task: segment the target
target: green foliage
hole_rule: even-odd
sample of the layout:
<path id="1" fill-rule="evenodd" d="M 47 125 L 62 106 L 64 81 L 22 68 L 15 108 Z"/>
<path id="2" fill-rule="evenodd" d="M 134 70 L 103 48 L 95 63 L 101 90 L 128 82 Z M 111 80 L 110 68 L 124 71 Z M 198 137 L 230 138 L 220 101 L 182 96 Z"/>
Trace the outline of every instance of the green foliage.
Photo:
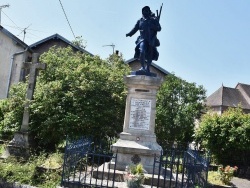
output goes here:
<path id="1" fill-rule="evenodd" d="M 30 103 L 30 130 L 38 144 L 43 148 L 53 148 L 64 141 L 66 136 L 75 137 L 85 135 L 91 135 L 98 138 L 117 136 L 117 133 L 121 132 L 125 107 L 125 98 L 126 94 L 123 79 L 123 75 L 128 74 L 129 68 L 124 62 L 121 57 L 115 55 L 106 60 L 102 60 L 97 56 L 91 56 L 81 53 L 74 53 L 71 48 L 52 48 L 40 57 L 40 61 L 47 64 L 47 71 L 40 71 L 36 84 L 36 89 L 34 94 L 34 98 Z M 26 86 L 21 83 L 11 88 L 17 92 L 12 92 L 9 98 L 3 101 L 0 109 L 4 114 L 4 120 L 0 121 L 0 129 L 1 135 L 3 130 L 12 128 L 11 132 L 18 130 L 21 124 Z"/>
<path id="2" fill-rule="evenodd" d="M 0 139 L 8 140 L 12 138 L 13 132 L 16 132 L 20 127 L 22 123 L 23 109 L 25 96 L 25 92 L 27 87 L 27 84 L 23 83 L 18 83 L 18 84 L 11 88 L 10 91 L 9 95 L 10 97 L 6 99 L 0 100 Z"/>
<path id="3" fill-rule="evenodd" d="M 125 179 L 127 183 L 127 187 L 132 188 L 137 188 L 141 187 L 141 184 L 143 184 L 145 179 L 143 165 L 140 163 L 136 165 L 133 164 L 128 167 L 127 172 L 124 176 Z"/>
<path id="4" fill-rule="evenodd" d="M 220 178 L 220 179 L 224 184 L 229 185 L 230 185 L 230 183 L 234 175 L 234 172 L 236 172 L 238 168 L 237 166 L 233 167 L 232 167 L 228 165 L 225 168 L 221 167 L 219 167 L 218 172 L 219 170 Z"/>
<path id="5" fill-rule="evenodd" d="M 205 98 L 205 91 L 202 86 L 198 86 L 194 83 L 189 83 L 179 78 L 174 75 L 168 75 L 159 90 L 157 98 L 157 110 L 156 129 L 155 129 L 158 141 L 163 147 L 166 143 L 181 142 L 186 143 L 192 141 L 192 137 L 194 133 L 195 119 L 198 119 L 201 115 L 204 108 L 203 101 Z"/>
<path id="6" fill-rule="evenodd" d="M 88 55 L 78 53 L 76 54 L 69 48 L 65 49 L 52 49 L 41 57 L 41 61 L 47 63 L 47 68 L 46 72 L 42 73 L 37 84 L 37 91 L 34 97 L 35 101 L 32 105 L 32 120 L 31 125 L 32 129 L 43 143 L 60 143 L 64 135 L 72 136 L 91 135 L 100 138 L 110 136 L 114 136 L 121 131 L 125 105 L 125 96 L 123 80 L 123 74 L 127 74 L 128 68 L 120 58 L 116 57 L 104 61 L 96 56 L 92 57 Z"/>
<path id="7" fill-rule="evenodd" d="M 244 114 L 242 110 L 238 107 L 239 108 L 231 108 L 227 111 L 220 115 L 214 113 L 210 113 L 206 114 L 202 117 L 200 125 L 196 132 L 195 137 L 197 142 L 201 144 L 204 147 L 210 150 L 211 152 L 220 163 L 226 163 L 225 160 L 232 159 L 232 160 L 237 159 L 245 163 L 249 160 L 244 154 L 248 151 L 249 154 L 250 150 L 250 114 Z"/>
<path id="8" fill-rule="evenodd" d="M 184 169 L 183 168 L 183 158 L 175 158 L 173 163 L 172 161 L 171 163 L 171 159 L 169 156 L 169 160 L 168 158 L 170 164 L 169 165 L 170 168 L 172 168 L 173 172 L 176 173 L 178 172 L 179 174 L 181 171 L 181 174 Z M 171 164 L 172 163 L 174 164 Z"/>
<path id="9" fill-rule="evenodd" d="M 0 156 L 4 153 L 5 149 L 5 145 L 4 144 L 0 144 Z"/>
<path id="10" fill-rule="evenodd" d="M 74 53 L 71 48 L 52 48 L 40 57 L 40 61 L 47 64 L 47 71 L 40 71 L 37 80 L 34 98 L 30 103 L 30 130 L 33 134 L 38 145 L 44 148 L 54 147 L 63 142 L 66 136 L 75 137 L 85 135 L 91 135 L 97 138 L 110 137 L 116 136 L 122 129 L 125 106 L 125 98 L 126 94 L 123 80 L 123 76 L 128 74 L 129 68 L 120 57 L 116 55 L 112 55 L 106 60 L 102 60 L 97 56 L 91 56 L 80 53 Z M 205 92 L 203 88 L 193 83 L 189 83 L 172 75 L 168 75 L 166 81 L 162 84 L 157 97 L 157 105 L 156 134 L 161 145 L 166 145 L 166 142 L 172 142 L 176 141 L 183 142 L 192 141 L 192 137 L 194 128 L 194 120 L 200 116 L 201 112 L 204 108 L 202 102 L 205 97 Z M 23 83 L 20 83 L 11 88 L 11 94 L 9 98 L 0 102 L 0 135 L 6 135 L 10 138 L 13 133 L 20 128 L 23 112 L 23 107 L 25 102 L 24 98 L 27 85 Z"/>
<path id="11" fill-rule="evenodd" d="M 15 158 L 11 158 L 7 160 L 9 161 L 0 162 L 0 178 L 5 179 L 3 180 L 8 180 L 8 182 L 15 182 L 17 181 L 21 183 L 22 184 L 31 184 L 31 178 L 35 168 L 36 167 L 32 164 L 27 163 L 21 165 Z M 25 177 L 24 175 L 25 173 Z"/>
<path id="12" fill-rule="evenodd" d="M 211 185 L 220 185 L 218 186 L 230 185 L 232 184 L 231 181 L 234 175 L 234 172 L 237 171 L 237 167 L 230 167 L 229 165 L 224 168 L 221 167 L 217 170 L 219 171 L 208 171 L 208 183 Z"/>
<path id="13" fill-rule="evenodd" d="M 212 185 L 218 185 L 222 186 L 225 185 L 221 180 L 220 175 L 218 171 L 208 171 L 208 179 L 207 179 L 209 184 Z"/>
<path id="14" fill-rule="evenodd" d="M 87 45 L 87 42 L 81 37 L 83 36 L 78 36 L 75 38 L 76 39 L 72 41 L 73 44 L 78 47 L 83 48 L 85 49 Z"/>
<path id="15" fill-rule="evenodd" d="M 129 168 L 130 173 L 135 175 L 138 174 L 144 174 L 144 172 L 143 165 L 140 163 L 136 165 L 130 165 Z"/>
<path id="16" fill-rule="evenodd" d="M 60 166 L 62 165 L 62 155 L 60 154 L 55 154 L 47 156 L 48 155 L 43 154 L 39 156 L 33 156 L 27 161 L 17 160 L 16 158 L 10 157 L 8 159 L 0 161 L 0 179 L 2 179 L 9 182 L 17 182 L 21 184 L 27 184 L 39 187 L 49 188 L 52 187 L 56 187 L 60 183 L 62 168 L 59 168 L 55 170 L 46 169 L 42 171 L 42 174 L 39 169 L 40 169 L 41 165 L 46 163 L 46 158 L 48 158 L 52 161 L 58 161 L 61 163 Z"/>

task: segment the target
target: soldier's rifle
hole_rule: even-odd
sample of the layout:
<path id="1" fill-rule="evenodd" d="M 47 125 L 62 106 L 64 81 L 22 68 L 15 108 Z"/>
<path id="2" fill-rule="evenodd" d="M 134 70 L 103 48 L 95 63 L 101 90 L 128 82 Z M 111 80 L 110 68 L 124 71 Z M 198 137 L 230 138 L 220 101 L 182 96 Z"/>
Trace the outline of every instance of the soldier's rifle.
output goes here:
<path id="1" fill-rule="evenodd" d="M 160 9 L 159 13 L 157 9 L 156 11 L 157 15 L 157 20 L 160 21 L 161 11 L 162 13 L 163 2 L 160 8 Z"/>

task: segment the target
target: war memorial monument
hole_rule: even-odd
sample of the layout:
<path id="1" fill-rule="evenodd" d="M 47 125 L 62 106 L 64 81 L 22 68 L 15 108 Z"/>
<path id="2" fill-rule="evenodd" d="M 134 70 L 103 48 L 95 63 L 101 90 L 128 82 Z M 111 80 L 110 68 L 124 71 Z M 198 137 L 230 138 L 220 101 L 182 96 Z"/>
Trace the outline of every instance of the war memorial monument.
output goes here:
<path id="1" fill-rule="evenodd" d="M 146 6 L 142 8 L 142 18 L 139 19 L 134 27 L 126 36 L 132 36 L 138 31 L 140 32 L 140 36 L 136 39 L 135 58 L 139 59 L 142 67 L 137 71 L 131 72 L 130 75 L 125 76 L 124 81 L 127 88 L 127 95 L 123 131 L 120 135 L 120 139 L 116 143 L 112 145 L 112 152 L 117 154 L 116 169 L 119 170 L 124 171 L 127 165 L 141 163 L 146 171 L 149 173 L 153 173 L 154 156 L 160 156 L 162 149 L 160 145 L 156 142 L 155 129 L 156 105 L 156 95 L 162 81 L 155 73 L 150 72 L 150 66 L 153 60 L 157 61 L 159 54 L 156 48 L 161 44 L 157 38 L 157 34 L 161 29 L 159 22 L 161 10 L 159 14 L 156 15 L 151 12 L 150 7 Z M 114 166 L 114 162 L 111 161 L 110 167 Z"/>

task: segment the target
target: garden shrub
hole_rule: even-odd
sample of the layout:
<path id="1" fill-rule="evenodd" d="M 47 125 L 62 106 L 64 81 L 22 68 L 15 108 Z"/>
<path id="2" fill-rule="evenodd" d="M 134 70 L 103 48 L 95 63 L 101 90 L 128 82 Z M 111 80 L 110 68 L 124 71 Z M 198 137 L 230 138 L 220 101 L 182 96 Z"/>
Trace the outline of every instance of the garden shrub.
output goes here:
<path id="1" fill-rule="evenodd" d="M 197 142 L 201 144 L 202 147 L 209 149 L 212 154 L 214 155 L 218 162 L 227 165 L 250 165 L 249 159 L 250 155 L 250 114 L 245 114 L 240 107 L 236 108 L 231 108 L 227 111 L 220 115 L 214 113 L 210 113 L 206 114 L 202 117 L 200 125 L 196 132 L 195 137 Z"/>

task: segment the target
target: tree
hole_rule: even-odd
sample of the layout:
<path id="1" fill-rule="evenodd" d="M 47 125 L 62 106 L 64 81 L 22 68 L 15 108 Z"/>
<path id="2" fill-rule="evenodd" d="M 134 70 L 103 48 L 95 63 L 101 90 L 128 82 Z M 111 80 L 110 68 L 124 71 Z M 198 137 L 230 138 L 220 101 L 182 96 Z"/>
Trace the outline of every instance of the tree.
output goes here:
<path id="1" fill-rule="evenodd" d="M 27 86 L 27 84 L 25 83 L 19 83 L 10 89 L 9 98 L 0 100 L 0 139 L 8 140 L 13 138 L 13 133 L 19 130 L 21 126 L 23 114 L 25 98 L 25 94 Z"/>
<path id="2" fill-rule="evenodd" d="M 85 49 L 87 45 L 87 42 L 81 37 L 83 36 L 78 36 L 75 38 L 76 39 L 72 41 L 73 44 L 78 47 L 83 48 Z"/>
<path id="3" fill-rule="evenodd" d="M 203 116 L 199 127 L 196 131 L 195 138 L 197 142 L 201 144 L 201 146 L 209 150 L 215 157 L 219 163 L 228 164 L 233 161 L 234 163 L 238 161 L 242 162 L 249 165 L 250 147 L 250 114 L 244 114 L 241 108 L 239 107 L 237 108 L 230 108 L 225 112 L 221 115 L 214 113 L 208 113 Z"/>
<path id="4" fill-rule="evenodd" d="M 204 109 L 203 101 L 205 98 L 205 91 L 202 86 L 198 86 L 194 83 L 189 83 L 179 78 L 172 74 L 173 75 L 168 75 L 159 90 L 157 96 L 157 109 L 156 128 L 155 130 L 159 144 L 165 147 L 168 142 L 171 146 L 173 142 L 185 143 L 193 141 L 193 137 L 195 124 L 195 119 L 199 119 Z"/>
<path id="5" fill-rule="evenodd" d="M 57 145 L 64 140 L 66 135 L 72 137 L 86 135 L 90 135 L 99 138 L 117 136 L 117 133 L 121 132 L 125 107 L 125 98 L 126 94 L 123 79 L 123 75 L 128 73 L 129 67 L 124 62 L 121 57 L 114 55 L 106 60 L 102 60 L 97 56 L 91 56 L 81 53 L 74 53 L 71 48 L 52 48 L 40 57 L 40 61 L 47 64 L 47 70 L 39 73 L 37 80 L 35 93 L 34 94 L 34 99 L 31 103 L 30 108 L 31 112 L 30 125 L 30 130 L 38 144 L 43 147 L 53 146 Z M 16 122 L 20 122 L 17 116 L 13 117 Z M 9 100 L 17 96 L 12 95 Z M 22 103 L 16 105 L 22 106 Z M 5 126 L 10 126 L 6 124 Z"/>

